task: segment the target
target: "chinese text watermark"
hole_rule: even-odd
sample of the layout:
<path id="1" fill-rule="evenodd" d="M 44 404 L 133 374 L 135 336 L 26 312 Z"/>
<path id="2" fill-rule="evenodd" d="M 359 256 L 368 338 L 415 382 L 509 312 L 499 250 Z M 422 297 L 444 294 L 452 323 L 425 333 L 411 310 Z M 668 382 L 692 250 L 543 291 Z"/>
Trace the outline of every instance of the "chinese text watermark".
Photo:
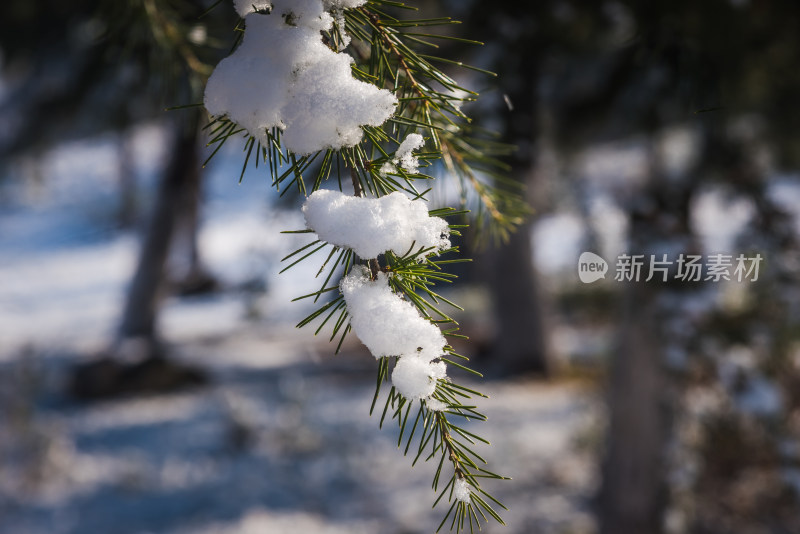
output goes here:
<path id="1" fill-rule="evenodd" d="M 687 282 L 717 282 L 721 281 L 754 282 L 758 280 L 760 265 L 763 259 L 760 254 L 748 256 L 744 254 L 734 255 L 723 254 L 699 255 L 681 253 L 675 257 L 671 257 L 667 254 L 636 255 L 622 254 L 616 258 L 614 280 L 619 281 L 645 282 L 656 281 L 665 282 L 672 280 Z M 578 276 L 583 283 L 591 283 L 605 277 L 610 265 L 601 257 L 591 252 L 583 252 L 578 260 Z"/>

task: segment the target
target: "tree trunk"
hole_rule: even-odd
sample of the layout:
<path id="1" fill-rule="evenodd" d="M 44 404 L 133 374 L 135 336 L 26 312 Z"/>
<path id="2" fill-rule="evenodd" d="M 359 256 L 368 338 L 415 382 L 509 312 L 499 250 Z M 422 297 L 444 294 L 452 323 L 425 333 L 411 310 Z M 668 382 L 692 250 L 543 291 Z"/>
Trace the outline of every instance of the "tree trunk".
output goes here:
<path id="1" fill-rule="evenodd" d="M 200 171 L 199 167 L 197 138 L 199 117 L 195 112 L 191 117 L 176 122 L 170 160 L 161 181 L 156 200 L 143 241 L 136 270 L 127 293 L 123 314 L 117 337 L 117 345 L 134 337 L 144 341 L 148 356 L 158 353 L 157 312 L 159 299 L 164 283 L 167 259 L 180 216 L 180 208 L 185 206 L 186 191 L 196 190 Z"/>
<path id="2" fill-rule="evenodd" d="M 188 295 L 206 293 L 217 288 L 217 281 L 209 272 L 202 261 L 198 241 L 200 220 L 199 211 L 202 193 L 201 188 L 202 184 L 200 178 L 186 183 L 179 200 L 176 205 L 177 212 L 173 241 L 167 263 L 167 269 L 170 285 L 177 294 Z"/>
<path id="3" fill-rule="evenodd" d="M 690 225 L 692 200 L 699 184 L 693 171 L 669 180 L 666 174 L 658 139 L 654 134 L 648 148 L 650 172 L 648 182 L 632 201 L 629 215 L 631 254 L 643 254 L 645 264 L 637 281 L 626 282 L 616 348 L 612 362 L 608 390 L 609 423 L 606 452 L 602 468 L 602 486 L 599 493 L 601 534 L 660 534 L 663 530 L 663 518 L 668 500 L 667 473 L 668 469 L 667 446 L 672 436 L 672 420 L 675 408 L 678 370 L 676 361 L 668 371 L 667 354 L 689 354 L 694 329 L 684 321 L 685 303 L 700 288 L 690 283 L 671 280 L 646 282 L 651 254 L 657 257 L 673 249 L 692 254 L 700 252 Z"/>
<path id="4" fill-rule="evenodd" d="M 136 222 L 138 209 L 136 183 L 136 175 L 132 152 L 132 140 L 126 131 L 119 132 L 117 152 L 120 194 L 120 202 L 117 215 L 118 224 L 120 228 L 127 230 L 133 228 Z"/>
<path id="5" fill-rule="evenodd" d="M 487 256 L 490 272 L 488 278 L 493 301 L 494 322 L 496 326 L 490 365 L 498 375 L 514 375 L 525 371 L 547 376 L 549 369 L 542 297 L 533 263 L 534 253 L 531 242 L 532 225 L 529 221 L 519 227 L 507 242 L 490 250 Z M 536 53 L 528 51 L 535 49 L 535 38 L 527 29 L 527 24 L 535 18 L 535 7 L 529 6 L 524 8 L 513 3 L 501 2 L 497 7 L 503 12 L 496 15 L 512 30 L 507 37 L 509 49 L 518 52 L 501 55 L 495 68 L 505 84 L 504 140 L 518 148 L 510 160 L 511 167 L 510 176 L 526 184 L 530 203 L 535 204 L 533 197 L 540 188 L 536 182 L 539 177 L 534 170 L 536 159 L 536 140 L 539 134 L 539 99 L 537 89 L 540 59 Z"/>
<path id="6" fill-rule="evenodd" d="M 496 372 L 503 375 L 511 375 L 522 372 L 533 372 L 544 376 L 549 372 L 540 295 L 532 259 L 533 255 L 531 243 L 531 223 L 526 223 L 516 230 L 507 243 L 496 248 L 487 254 L 490 269 L 489 278 L 493 301 L 494 317 L 496 326 L 492 352 L 493 362 Z"/>
<path id="7" fill-rule="evenodd" d="M 665 378 L 662 371 L 655 314 L 654 296 L 644 281 L 630 282 L 625 292 L 618 346 L 612 365 L 608 400 L 610 415 L 606 455 L 602 471 L 602 487 L 600 493 L 600 510 L 601 534 L 658 534 L 661 530 L 661 515 L 664 505 L 664 452 L 668 429 L 665 423 L 664 405 L 661 397 L 665 386 Z"/>

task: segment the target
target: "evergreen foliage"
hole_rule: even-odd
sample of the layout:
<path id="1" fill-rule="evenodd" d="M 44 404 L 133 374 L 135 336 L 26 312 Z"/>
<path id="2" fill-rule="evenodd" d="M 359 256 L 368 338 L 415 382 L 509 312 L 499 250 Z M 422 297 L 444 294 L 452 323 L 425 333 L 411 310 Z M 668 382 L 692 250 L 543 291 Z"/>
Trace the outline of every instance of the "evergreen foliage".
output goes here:
<path id="1" fill-rule="evenodd" d="M 266 167 L 274 186 L 282 195 L 293 188 L 307 196 L 332 180 L 340 190 L 351 190 L 355 196 L 379 197 L 401 190 L 415 199 L 426 200 L 436 173 L 460 184 L 462 207 L 431 210 L 430 216 L 450 218 L 449 234 L 458 236 L 469 208 L 476 212 L 476 225 L 502 238 L 528 213 L 516 182 L 506 178 L 507 169 L 499 158 L 511 150 L 485 131 L 473 126 L 461 107 L 479 95 L 461 85 L 438 65 L 469 69 L 488 75 L 493 74 L 435 54 L 438 40 L 446 39 L 474 44 L 479 42 L 433 32 L 434 28 L 459 23 L 449 18 L 406 18 L 417 9 L 400 1 L 372 0 L 362 6 L 338 12 L 331 30 L 323 33 L 323 42 L 334 51 L 343 51 L 353 56 L 352 74 L 356 79 L 392 91 L 399 102 L 395 112 L 382 126 L 363 126 L 364 139 L 355 146 L 322 150 L 306 155 L 296 155 L 284 147 L 281 129 L 271 128 L 264 144 L 226 116 L 214 116 L 206 128 L 213 148 L 210 160 L 229 139 L 243 140 L 245 153 L 240 180 L 249 164 Z M 438 530 L 446 526 L 457 531 L 480 528 L 480 518 L 504 523 L 496 509 L 505 507 L 482 486 L 487 479 L 507 479 L 487 469 L 475 446 L 488 441 L 464 427 L 466 422 L 486 420 L 475 403 L 486 395 L 445 378 L 438 378 L 434 393 L 426 399 L 407 399 L 391 385 L 381 408 L 379 400 L 397 357 L 379 357 L 376 388 L 370 412 L 380 411 L 380 426 L 390 421 L 399 427 L 398 446 L 417 463 L 421 459 L 436 464 L 432 486 L 437 495 L 434 504 L 450 503 Z M 447 308 L 461 309 L 434 289 L 437 282 L 449 283 L 456 277 L 445 271 L 447 264 L 468 260 L 456 257 L 458 246 L 443 251 L 414 247 L 403 253 L 390 250 L 376 258 L 359 258 L 352 250 L 315 239 L 283 258 L 286 270 L 313 257 L 322 260 L 317 276 L 322 282 L 317 290 L 294 300 L 312 299 L 321 305 L 296 326 L 315 325 L 315 335 L 327 330 L 338 352 L 351 329 L 347 305 L 334 277 L 364 264 L 373 281 L 386 272 L 392 292 L 414 305 L 422 316 L 442 327 L 446 338 L 464 338 Z M 425 137 L 427 150 L 418 154 L 420 166 L 415 172 L 398 163 L 401 142 L 413 133 Z M 448 344 L 439 360 L 480 377 L 465 364 L 467 359 Z M 240 41 L 245 21 L 236 26 Z M 309 228 L 286 233 L 314 233 Z M 336 296 L 324 301 L 329 292 Z"/>

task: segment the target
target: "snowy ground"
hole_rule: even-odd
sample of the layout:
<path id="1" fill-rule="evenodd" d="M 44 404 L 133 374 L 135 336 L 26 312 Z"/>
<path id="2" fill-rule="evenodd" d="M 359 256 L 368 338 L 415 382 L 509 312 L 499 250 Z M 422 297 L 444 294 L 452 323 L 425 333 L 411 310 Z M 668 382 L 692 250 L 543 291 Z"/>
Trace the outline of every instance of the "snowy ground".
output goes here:
<path id="1" fill-rule="evenodd" d="M 394 428 L 377 429 L 378 419 L 367 414 L 372 392 L 372 365 L 364 352 L 323 360 L 301 342 L 273 341 L 251 332 L 213 344 L 183 344 L 179 352 L 189 360 L 215 363 L 215 384 L 194 392 L 84 406 L 38 395 L 36 390 L 20 391 L 5 408 L 10 424 L 4 431 L 0 509 L 2 531 L 22 534 L 153 533 L 422 533 L 433 531 L 443 510 L 430 511 L 432 465 L 424 464 L 411 468 L 396 446 Z M 508 529 L 489 526 L 488 532 L 530 533 L 593 532 L 587 502 L 595 483 L 593 458 L 583 443 L 591 439 L 595 399 L 577 385 L 548 386 L 523 381 L 516 383 L 486 383 L 481 386 L 493 398 L 485 404 L 491 420 L 480 429 L 494 445 L 481 450 L 495 470 L 513 475 L 515 480 L 489 486 L 512 510 L 506 514 Z M 4 380 L 24 385 L 24 370 L 5 368 Z M 252 351 L 261 355 L 257 362 L 249 357 L 226 359 Z"/>
<path id="2" fill-rule="evenodd" d="M 0 530 L 4 534 L 76 534 L 425 533 L 434 531 L 444 510 L 430 512 L 432 465 L 411 465 L 397 449 L 394 429 L 378 430 L 378 418 L 367 415 L 373 391 L 374 359 L 354 344 L 336 358 L 327 344 L 291 326 L 305 309 L 289 299 L 314 289 L 303 284 L 309 271 L 278 275 L 278 261 L 296 242 L 279 231 L 303 227 L 298 214 L 275 207 L 262 174 L 250 174 L 236 187 L 238 157 L 210 169 L 201 246 L 212 270 L 220 276 L 228 290 L 212 297 L 167 301 L 162 319 L 165 337 L 174 344 L 176 356 L 212 371 L 212 385 L 192 392 L 87 405 L 75 404 L 63 395 L 64 370 L 102 350 L 111 336 L 136 253 L 136 237 L 109 229 L 115 190 L 114 145 L 102 141 L 68 146 L 44 156 L 38 186 L 12 179 L 0 185 Z M 482 450 L 494 469 L 516 480 L 492 485 L 495 494 L 509 505 L 508 529 L 491 525 L 484 531 L 512 533 L 593 533 L 589 503 L 596 484 L 594 449 L 602 428 L 601 402 L 594 393 L 578 383 L 548 384 L 523 381 L 483 383 L 478 387 L 493 397 L 483 405 L 490 419 L 480 430 L 494 445 Z M 163 146 L 158 128 L 142 129 L 135 138 L 140 186 L 146 191 Z M 245 282 L 263 278 L 267 292 L 256 296 L 238 289 Z"/>

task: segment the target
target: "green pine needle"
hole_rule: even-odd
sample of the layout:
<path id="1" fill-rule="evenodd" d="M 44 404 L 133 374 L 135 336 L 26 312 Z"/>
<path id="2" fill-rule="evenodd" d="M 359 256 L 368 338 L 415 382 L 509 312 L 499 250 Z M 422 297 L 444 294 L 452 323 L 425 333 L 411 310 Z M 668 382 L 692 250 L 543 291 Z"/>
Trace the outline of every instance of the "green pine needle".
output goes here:
<path id="1" fill-rule="evenodd" d="M 517 183 L 506 175 L 508 168 L 501 159 L 514 149 L 497 141 L 491 134 L 473 126 L 461 106 L 474 100 L 477 94 L 457 84 L 449 69 L 468 69 L 491 77 L 495 74 L 437 54 L 437 39 L 481 45 L 473 40 L 435 33 L 435 27 L 459 24 L 450 17 L 407 19 L 399 15 L 417 9 L 401 1 L 371 0 L 360 8 L 344 10 L 344 24 L 337 23 L 324 39 L 337 52 L 348 34 L 352 40 L 345 51 L 355 58 L 351 73 L 357 79 L 392 91 L 400 102 L 393 117 L 379 127 L 366 126 L 360 144 L 339 150 L 326 149 L 301 158 L 284 147 L 281 129 L 271 128 L 262 144 L 227 117 L 213 117 L 206 126 L 213 150 L 206 165 L 232 136 L 242 137 L 244 160 L 238 177 L 241 182 L 250 161 L 267 169 L 272 185 L 282 195 L 293 189 L 306 196 L 333 181 L 341 192 L 352 183 L 357 195 L 382 196 L 402 190 L 416 201 L 426 201 L 434 178 L 456 180 L 462 201 L 460 208 L 439 208 L 429 211 L 431 217 L 449 217 L 451 236 L 457 236 L 470 220 L 481 235 L 503 239 L 530 213 Z M 405 399 L 394 387 L 389 388 L 379 421 L 380 428 L 388 420 L 398 425 L 397 445 L 415 466 L 420 458 L 435 465 L 432 487 L 437 494 L 433 504 L 450 503 L 437 532 L 449 522 L 450 530 L 480 529 L 480 518 L 505 523 L 490 504 L 506 509 L 481 483 L 508 478 L 484 469 L 485 461 L 477 449 L 490 443 L 474 431 L 455 424 L 486 420 L 471 399 L 487 397 L 478 391 L 447 379 L 439 379 L 430 401 Z M 391 289 L 418 309 L 422 316 L 443 328 L 443 333 L 450 338 L 467 339 L 458 332 L 458 324 L 448 311 L 464 309 L 434 289 L 437 283 L 451 283 L 456 277 L 445 270 L 447 265 L 471 260 L 452 256 L 459 253 L 457 246 L 440 253 L 414 245 L 401 254 L 388 251 L 379 258 L 359 258 L 350 250 L 316 239 L 284 256 L 282 273 L 330 247 L 315 273 L 322 282 L 318 289 L 293 300 L 312 299 L 318 307 L 296 325 L 301 328 L 316 322 L 315 335 L 327 328 L 338 353 L 351 329 L 347 306 L 335 280 L 358 263 L 376 266 L 388 274 Z M 419 171 L 410 173 L 396 163 L 398 146 L 410 133 L 420 133 L 427 141 L 419 154 Z M 378 358 L 378 368 L 370 414 L 374 413 L 396 357 Z M 448 346 L 440 361 L 479 377 L 466 363 L 467 359 Z M 454 498 L 456 481 L 465 480 L 472 489 L 468 503 Z M 446 406 L 441 412 L 430 409 L 433 400 Z M 309 228 L 282 233 L 314 233 Z M 388 173 L 385 164 L 395 165 Z"/>

